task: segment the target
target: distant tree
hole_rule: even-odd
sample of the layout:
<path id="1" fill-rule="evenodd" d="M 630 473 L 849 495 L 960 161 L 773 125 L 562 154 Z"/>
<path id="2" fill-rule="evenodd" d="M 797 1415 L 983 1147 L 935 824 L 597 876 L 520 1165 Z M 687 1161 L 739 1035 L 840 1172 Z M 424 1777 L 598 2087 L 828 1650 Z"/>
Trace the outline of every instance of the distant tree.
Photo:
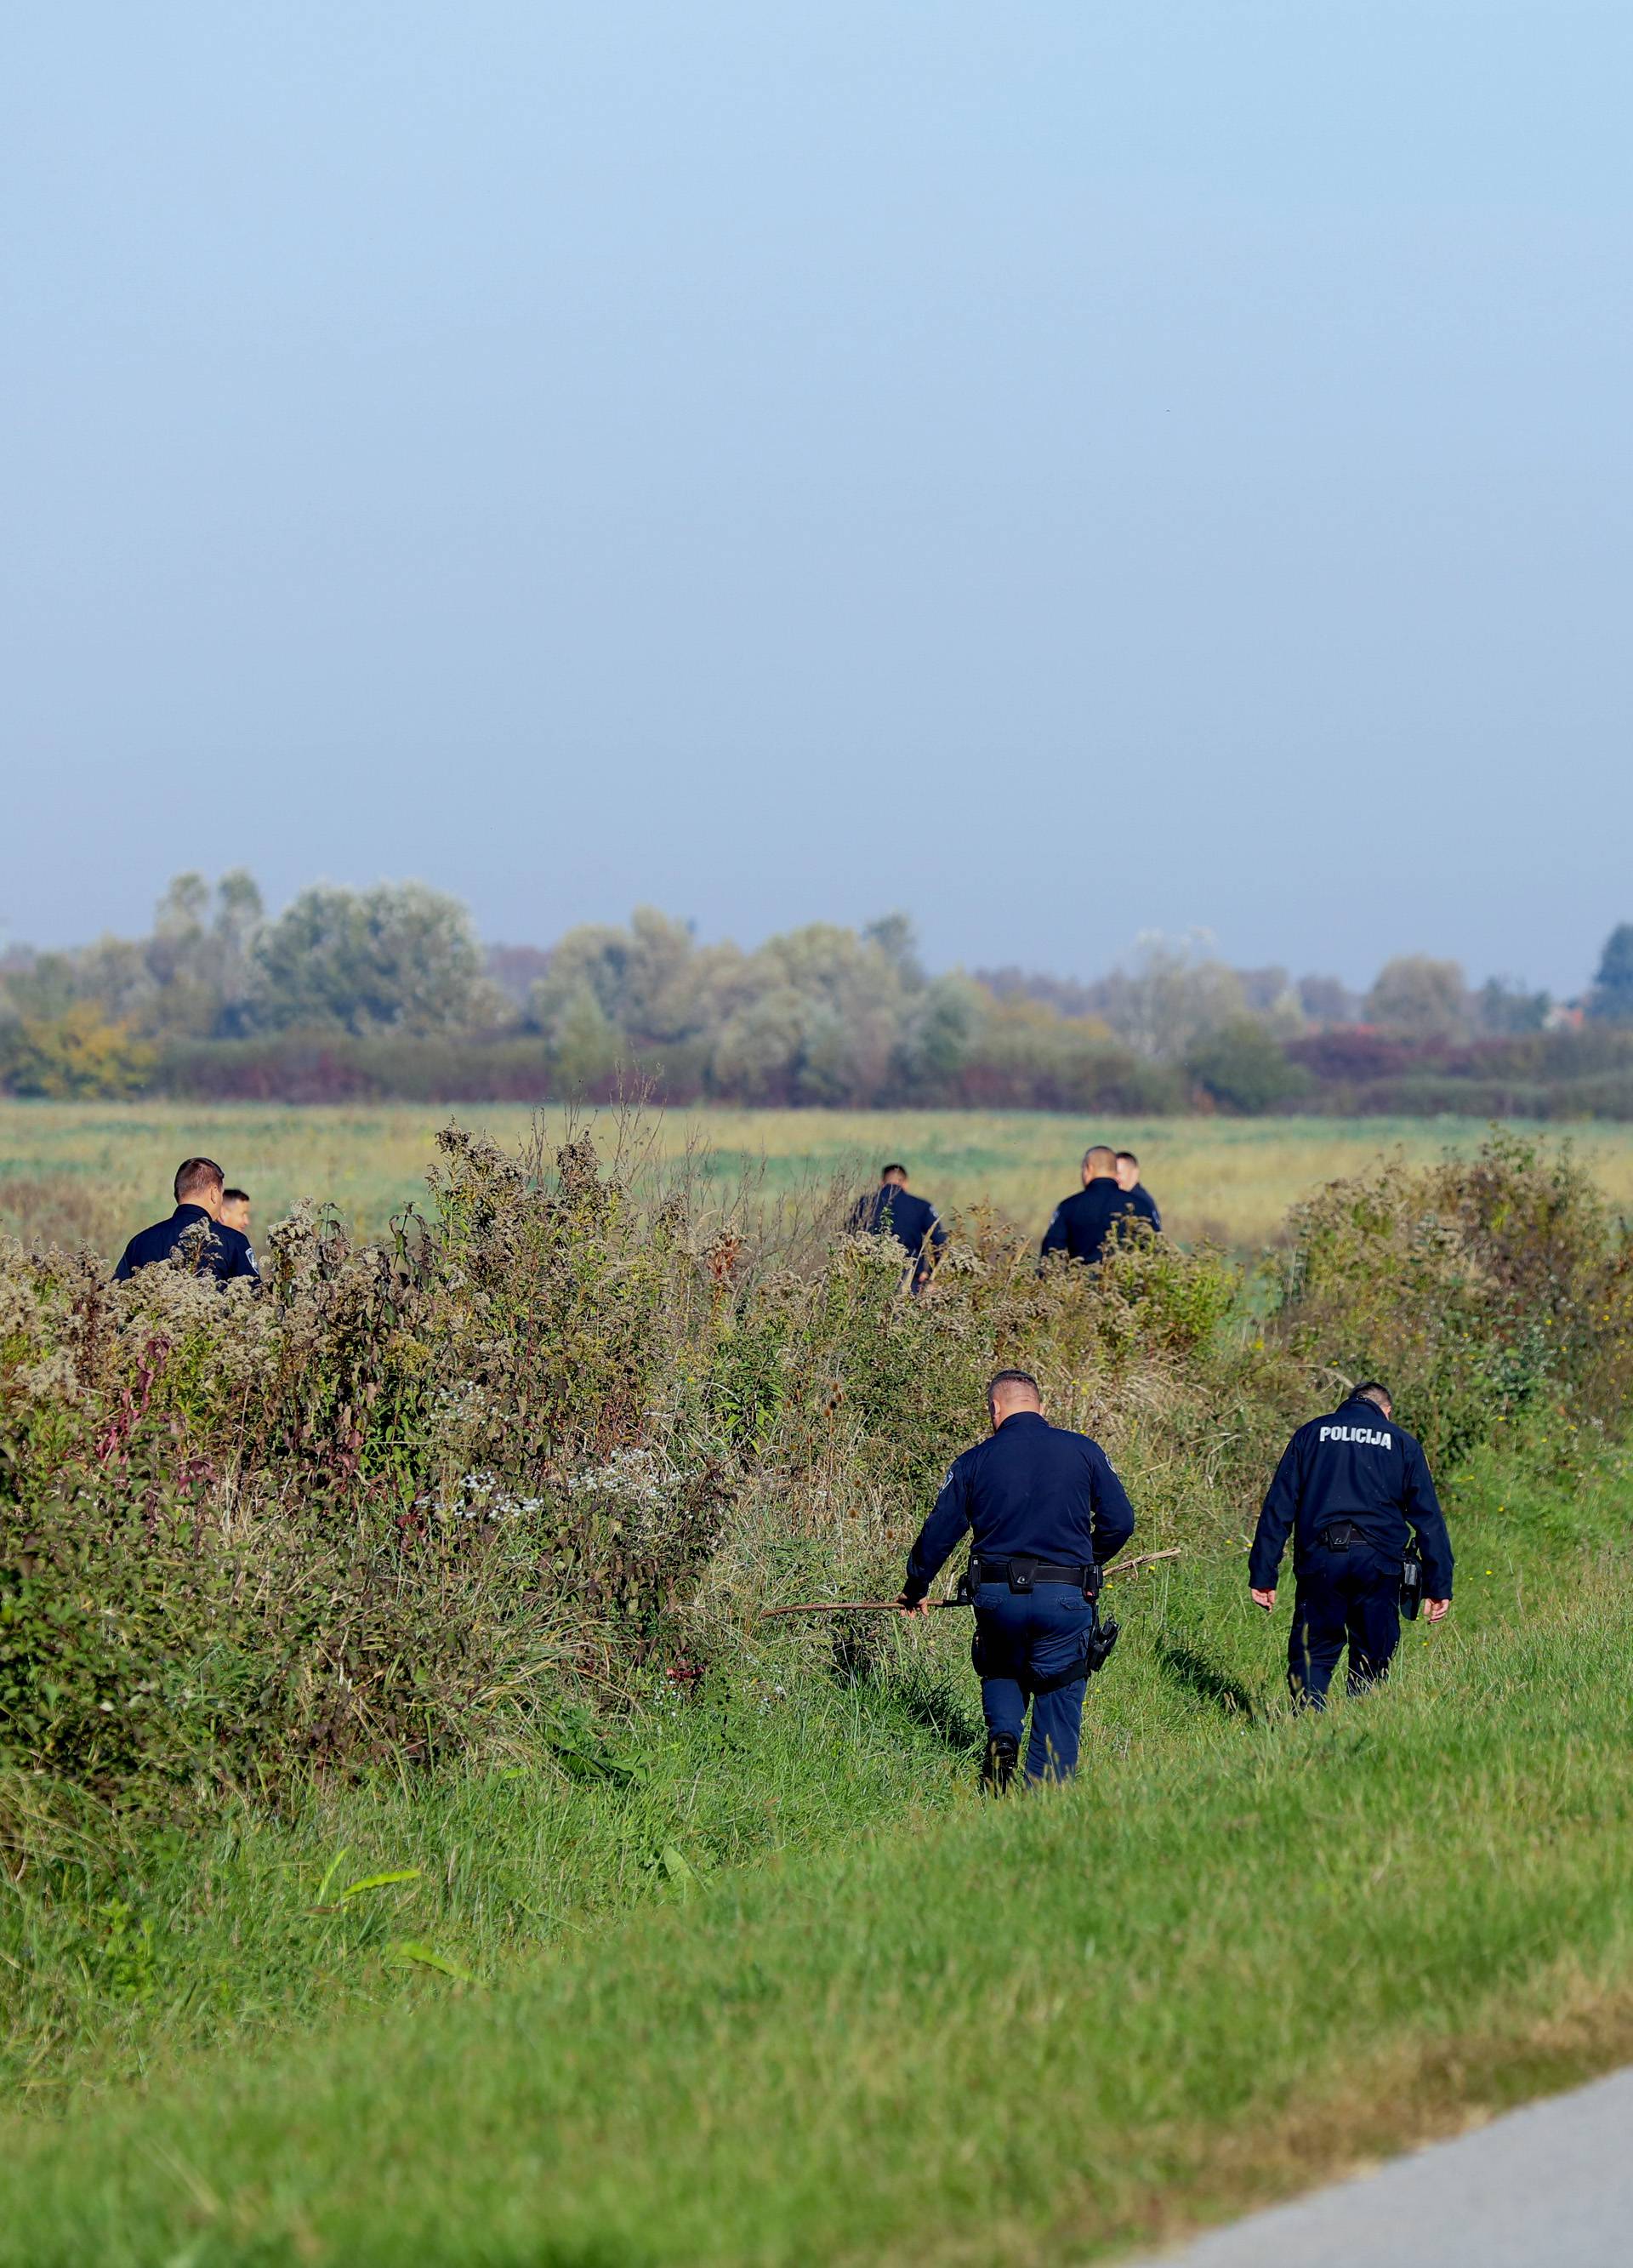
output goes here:
<path id="1" fill-rule="evenodd" d="M 95 1002 L 81 999 L 54 1017 L 24 1017 L 6 1033 L 3 1061 L 6 1086 L 15 1094 L 61 1100 L 119 1097 L 141 1091 L 153 1071 L 157 1053 L 126 1025 L 107 1019 Z"/>
<path id="2" fill-rule="evenodd" d="M 618 1068 L 622 1052 L 621 1036 L 616 1027 L 607 1016 L 589 983 L 582 982 L 555 1018 L 550 1037 L 554 1067 L 558 1080 L 571 1093 L 579 1093 L 609 1079 Z"/>
<path id="3" fill-rule="evenodd" d="M 1475 997 L 1475 1012 L 1479 1031 L 1490 1035 L 1517 1035 L 1542 1030 L 1552 1002 L 1547 990 L 1529 991 L 1513 981 L 1493 976 L 1488 979 Z"/>
<path id="4" fill-rule="evenodd" d="M 729 1011 L 725 995 L 745 958 L 734 946 L 698 948 L 689 925 L 644 906 L 636 910 L 627 929 L 603 924 L 583 925 L 568 932 L 550 954 L 548 967 L 529 994 L 528 1018 L 553 1043 L 586 986 L 610 1027 L 630 1042 L 635 1049 L 688 1041 L 716 1028 Z"/>
<path id="5" fill-rule="evenodd" d="M 1308 974 L 1298 980 L 1296 990 L 1303 1012 L 1309 1022 L 1323 1029 L 1355 1023 L 1360 1020 L 1361 1002 L 1357 996 L 1336 976 Z"/>
<path id="6" fill-rule="evenodd" d="M 1596 1020 L 1620 1025 L 1633 1024 L 1633 923 L 1618 924 L 1605 944 L 1598 973 L 1587 1003 L 1588 1014 Z"/>
<path id="7" fill-rule="evenodd" d="M 1256 1019 L 1239 1018 L 1199 1041 L 1186 1057 L 1185 1068 L 1193 1081 L 1214 1101 L 1230 1110 L 1249 1115 L 1269 1111 L 1306 1093 L 1311 1084 L 1309 1073 L 1290 1062 L 1271 1034 Z"/>
<path id="8" fill-rule="evenodd" d="M 898 1069 L 907 1087 L 937 1087 L 956 1076 L 972 1057 L 989 1004 L 981 988 L 960 974 L 936 977 L 908 998 L 898 1049 Z"/>
<path id="9" fill-rule="evenodd" d="M 1210 954 L 1207 933 L 1196 932 L 1178 944 L 1154 933 L 1141 939 L 1133 969 L 1117 969 L 1096 989 L 1104 1018 L 1112 1029 L 1141 1053 L 1160 1062 L 1181 1063 L 1201 1039 L 1243 1018 L 1248 1007 L 1238 974 Z"/>
<path id="10" fill-rule="evenodd" d="M 357 1033 L 390 1029 L 420 1033 L 452 1030 L 468 1024 L 489 1007 L 482 957 L 467 910 L 458 901 L 416 881 L 358 890 L 319 884 L 302 892 L 261 936 L 255 952 L 260 983 L 255 1003 L 256 1020 L 275 1027 L 338 1026 Z"/>
<path id="11" fill-rule="evenodd" d="M 909 990 L 923 987 L 926 975 L 918 958 L 916 935 L 908 916 L 897 910 L 867 924 L 861 933 L 865 943 L 875 946 L 898 972 Z"/>
<path id="12" fill-rule="evenodd" d="M 1467 1036 L 1470 1022 L 1463 968 L 1457 962 L 1416 954 L 1395 957 L 1384 965 L 1366 998 L 1366 1020 L 1387 1031 L 1409 1038 L 1453 1040 Z"/>
<path id="13" fill-rule="evenodd" d="M 552 957 L 548 949 L 529 946 L 494 945 L 485 950 L 485 970 L 489 980 L 518 1012 L 526 1012 L 534 988 L 547 974 Z"/>

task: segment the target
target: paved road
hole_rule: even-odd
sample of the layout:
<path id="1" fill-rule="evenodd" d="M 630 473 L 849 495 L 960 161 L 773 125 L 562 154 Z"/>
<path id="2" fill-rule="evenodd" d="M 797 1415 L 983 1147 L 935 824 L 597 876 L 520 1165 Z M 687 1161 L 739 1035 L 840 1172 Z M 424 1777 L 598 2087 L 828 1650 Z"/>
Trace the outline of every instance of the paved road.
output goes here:
<path id="1" fill-rule="evenodd" d="M 1158 2257 L 1166 2268 L 1353 2268 L 1357 2262 L 1383 2262 L 1389 2268 L 1626 2268 L 1633 2260 L 1633 2069 L 1505 2116 L 1480 2131 L 1398 2161 L 1372 2174 L 1264 2213 Z"/>

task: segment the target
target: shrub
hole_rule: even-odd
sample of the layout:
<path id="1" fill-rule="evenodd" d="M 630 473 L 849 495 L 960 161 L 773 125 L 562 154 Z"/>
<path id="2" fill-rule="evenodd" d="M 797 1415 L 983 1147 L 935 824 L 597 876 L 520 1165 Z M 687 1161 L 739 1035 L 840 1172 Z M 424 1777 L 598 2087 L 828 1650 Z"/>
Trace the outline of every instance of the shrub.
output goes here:
<path id="1" fill-rule="evenodd" d="M 14 1094 L 56 1100 L 115 1098 L 140 1092 L 149 1080 L 158 1058 L 156 1050 L 136 1035 L 128 1024 L 111 1019 L 93 1001 L 74 1002 L 55 1017 L 23 1017 L 12 1029 L 2 1057 L 5 1086 Z"/>
<path id="2" fill-rule="evenodd" d="M 1283 1049 L 1262 1024 L 1245 1017 L 1200 1040 L 1185 1059 L 1189 1078 L 1213 1101 L 1229 1109 L 1247 1114 L 1263 1113 L 1305 1094 L 1312 1084 L 1308 1071 L 1289 1061 Z"/>

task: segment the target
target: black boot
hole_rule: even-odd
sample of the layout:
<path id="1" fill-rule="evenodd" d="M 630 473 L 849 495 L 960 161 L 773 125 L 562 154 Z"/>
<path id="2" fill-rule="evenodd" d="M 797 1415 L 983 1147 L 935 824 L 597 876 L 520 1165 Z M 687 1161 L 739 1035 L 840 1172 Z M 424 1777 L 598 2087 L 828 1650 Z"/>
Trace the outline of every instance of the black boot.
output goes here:
<path id="1" fill-rule="evenodd" d="M 982 1768 L 981 1783 L 983 1793 L 997 1795 L 1007 1793 L 1011 1785 L 1019 1756 L 1019 1742 L 1013 1735 L 991 1734 L 989 1738 Z"/>

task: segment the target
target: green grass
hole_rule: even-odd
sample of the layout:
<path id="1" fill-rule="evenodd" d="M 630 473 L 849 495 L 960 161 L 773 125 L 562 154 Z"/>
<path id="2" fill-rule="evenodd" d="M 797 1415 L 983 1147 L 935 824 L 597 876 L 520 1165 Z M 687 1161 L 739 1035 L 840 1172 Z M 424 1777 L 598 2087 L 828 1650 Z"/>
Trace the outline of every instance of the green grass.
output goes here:
<path id="1" fill-rule="evenodd" d="M 854 1113 L 813 1111 L 678 1111 L 658 1123 L 657 1149 L 672 1158 L 692 1139 L 702 1143 L 713 1174 L 728 1186 L 743 1176 L 774 1197 L 826 1184 L 834 1175 L 866 1182 L 888 1153 L 907 1159 L 916 1188 L 945 1207 L 989 1203 L 1036 1234 L 1056 1203 L 1077 1183 L 1078 1158 L 1089 1138 L 1104 1135 L 1136 1150 L 1173 1233 L 1250 1248 L 1270 1240 L 1291 1204 L 1323 1181 L 1359 1171 L 1391 1147 L 1420 1163 L 1451 1147 L 1472 1151 L 1488 1130 L 1475 1120 L 1168 1120 L 1105 1123 L 1042 1113 Z M 113 1256 L 129 1233 L 166 1209 L 174 1164 L 192 1149 L 212 1154 L 253 1194 L 258 1230 L 304 1197 L 331 1200 L 369 1235 L 383 1232 L 393 1212 L 423 1196 L 434 1131 L 451 1114 L 512 1145 L 527 1132 L 530 1114 L 516 1107 L 463 1105 L 452 1113 L 415 1104 L 328 1109 L 145 1103 L 76 1105 L 0 1101 L 0 1219 L 30 1234 L 88 1241 Z M 1633 1208 L 1633 1127 L 1548 1127 L 1549 1137 L 1574 1138 L 1613 1200 Z"/>
<path id="2" fill-rule="evenodd" d="M 967 1779 L 958 1753 L 925 1727 L 900 1693 L 803 1674 L 790 1686 L 747 1671 L 691 1703 L 665 1687 L 621 1730 L 570 1713 L 504 1764 L 452 1766 L 424 1778 L 324 1782 L 286 1793 L 276 1808 L 242 1799 L 185 1830 L 124 1822 L 88 1802 L 49 1812 L 26 1775 L 0 1778 L 0 1848 L 9 1825 L 17 1853 L 0 1913 L 0 2074 L 24 2101 L 58 2107 L 76 2090 L 125 2081 L 188 2047 L 264 2037 L 399 1997 L 427 1970 L 394 1949 L 420 1944 L 463 1970 L 491 1977 L 630 1906 L 691 1896 L 722 1869 L 784 1851 L 816 1849 L 878 1818 L 949 1802 Z M 383 1874 L 413 1877 L 353 1889 Z"/>
<path id="3" fill-rule="evenodd" d="M 32 2263 L 576 2264 L 862 2261 L 1030 2262 L 1091 2257 L 1288 2188 L 1623 2054 L 1633 2039 L 1633 1612 L 1616 1557 L 1633 1496 L 1627 1461 L 1557 1442 L 1482 1456 L 1458 1490 L 1459 1603 L 1450 1625 L 1410 1633 L 1393 1688 L 1317 1720 L 1290 1716 L 1280 1694 L 1282 1638 L 1246 1605 L 1239 1562 L 1187 1563 L 1125 1587 L 1128 1638 L 1092 1693 L 1087 1773 L 1072 1792 L 997 1807 L 973 1800 L 962 1746 L 974 1695 L 953 1616 L 894 1634 L 884 1671 L 845 1690 L 818 1634 L 776 1632 L 751 1657 L 723 1717 L 684 1712 L 629 1730 L 635 1783 L 568 1792 L 517 1781 L 445 1783 L 433 1802 L 358 1792 L 275 1830 L 252 1867 L 228 1849 L 189 1862 L 234 1915 L 202 1924 L 237 1977 L 297 1935 L 331 1837 L 357 1835 L 357 1871 L 430 1859 L 442 1880 L 361 1893 L 345 1959 L 307 1956 L 357 1986 L 301 2008 L 305 2035 L 267 2050 L 198 2052 L 100 2102 L 83 2096 L 63 2121 L 13 2120 L 0 2154 L 0 2260 Z M 420 1932 L 484 1984 L 390 1968 L 385 1943 Z M 481 1918 L 534 1900 L 551 1952 Z M 357 1999 L 395 1989 L 394 2010 L 360 2014 Z M 285 1864 L 298 1886 L 279 1899 L 263 1886 Z M 578 1826 L 540 1835 L 556 1803 Z M 551 1896 L 565 1873 L 597 1886 Z"/>

